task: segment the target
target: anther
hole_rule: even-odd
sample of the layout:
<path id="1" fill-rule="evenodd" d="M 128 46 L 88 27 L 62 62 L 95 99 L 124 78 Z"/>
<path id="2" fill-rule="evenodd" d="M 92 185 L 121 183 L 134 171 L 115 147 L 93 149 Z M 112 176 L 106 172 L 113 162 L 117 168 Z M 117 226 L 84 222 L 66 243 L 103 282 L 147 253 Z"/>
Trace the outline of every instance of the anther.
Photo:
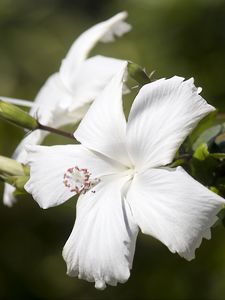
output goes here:
<path id="1" fill-rule="evenodd" d="M 77 194 L 84 194 L 91 189 L 100 182 L 100 179 L 96 178 L 91 178 L 91 173 L 85 168 L 79 168 L 78 166 L 74 166 L 67 169 L 67 170 L 64 174 L 63 178 L 63 182 L 66 187 L 70 189 L 71 192 L 75 192 Z M 95 193 L 95 190 L 91 192 Z"/>

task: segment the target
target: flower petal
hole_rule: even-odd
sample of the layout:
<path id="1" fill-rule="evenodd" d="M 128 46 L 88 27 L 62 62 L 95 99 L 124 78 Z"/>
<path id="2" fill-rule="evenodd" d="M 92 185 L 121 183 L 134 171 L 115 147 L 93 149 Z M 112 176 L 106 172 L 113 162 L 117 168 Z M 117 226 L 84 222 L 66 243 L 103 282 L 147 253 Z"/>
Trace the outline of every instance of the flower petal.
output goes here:
<path id="1" fill-rule="evenodd" d="M 64 112 L 71 104 L 72 99 L 70 94 L 67 90 L 63 84 L 60 78 L 58 73 L 54 73 L 56 74 L 51 75 L 42 87 L 36 97 L 34 103 L 34 105 L 30 111 L 30 115 L 37 117 L 42 124 L 47 125 L 56 125 L 61 126 L 61 120 L 56 121 L 56 114 L 58 118 L 57 112 L 59 112 L 62 117 Z"/>
<path id="2" fill-rule="evenodd" d="M 122 101 L 122 95 L 123 79 L 127 64 L 125 61 L 122 68 L 105 88 L 101 94 L 96 99 L 84 117 L 74 134 L 75 138 L 81 142 L 85 147 L 99 152 L 109 157 L 119 161 L 125 165 L 130 165 L 130 163 L 127 152 L 125 142 L 126 120 L 123 112 Z"/>
<path id="3" fill-rule="evenodd" d="M 33 107 L 34 103 L 32 101 L 28 100 L 13 98 L 2 96 L 0 96 L 0 99 L 4 101 L 15 105 L 27 107 Z"/>
<path id="4" fill-rule="evenodd" d="M 167 80 L 162 79 L 146 85 L 142 88 L 133 103 L 128 120 L 127 131 L 129 152 L 138 171 L 143 168 L 156 167 L 168 164 L 173 160 L 175 153 L 181 144 L 187 136 L 202 118 L 207 114 L 215 109 L 210 105 L 199 95 L 199 90 L 193 85 L 193 79 L 185 81 L 180 77 L 174 77 Z"/>
<path id="5" fill-rule="evenodd" d="M 97 43 L 99 41 L 109 42 L 114 40 L 114 36 L 121 36 L 127 32 L 131 30 L 131 26 L 123 21 L 127 16 L 127 12 L 121 12 L 111 18 L 92 27 L 86 31 L 74 42 L 65 58 L 62 62 L 60 70 L 60 74 L 63 82 L 67 87 L 67 83 L 71 81 L 70 80 L 71 76 L 74 76 L 74 72 L 76 72 L 77 67 L 86 59 L 88 55 L 91 50 Z"/>
<path id="6" fill-rule="evenodd" d="M 42 208 L 46 208 L 58 205 L 64 202 L 76 194 L 75 192 L 71 192 L 69 188 L 63 183 L 64 177 L 63 177 L 67 170 L 72 167 L 86 168 L 91 173 L 93 178 L 98 178 L 104 175 L 112 174 L 123 170 L 123 167 L 105 157 L 100 156 L 88 150 L 80 145 L 65 145 L 61 146 L 54 146 L 50 147 L 42 146 L 31 146 L 27 147 L 28 155 L 28 161 L 30 165 L 30 180 L 26 183 L 25 188 L 33 197 Z"/>
<path id="7" fill-rule="evenodd" d="M 199 183 L 190 176 L 180 167 L 173 169 L 152 169 L 138 175 L 134 178 L 127 196 L 135 221 L 140 227 L 142 232 L 150 235 L 158 239 L 168 247 L 171 252 L 176 252 L 181 256 L 189 260 L 195 258 L 195 249 L 199 247 L 203 237 L 210 238 L 210 227 L 214 224 L 217 219 L 216 215 L 222 207 L 225 202 L 225 200 Z"/>
<path id="8" fill-rule="evenodd" d="M 4 186 L 3 201 L 4 205 L 9 206 L 7 207 L 12 207 L 13 205 L 16 201 L 16 199 L 13 194 L 16 189 L 15 188 L 15 187 L 9 184 L 5 183 Z"/>
<path id="9" fill-rule="evenodd" d="M 122 189 L 124 184 L 128 179 L 126 176 L 121 178 L 109 178 L 95 187 L 95 193 L 89 192 L 79 198 L 77 206 L 77 215 L 75 224 L 72 232 L 63 250 L 63 256 L 67 264 L 67 271 L 70 276 L 77 276 L 91 282 L 95 282 L 95 287 L 99 289 L 104 289 L 106 284 L 115 285 L 119 282 L 123 284 L 129 277 L 132 264 L 135 247 L 137 232 L 137 227 L 133 221 L 130 209 L 122 195 Z"/>
<path id="10" fill-rule="evenodd" d="M 83 62 L 79 68 L 78 67 L 78 72 L 74 72 L 74 73 L 70 78 L 69 84 L 71 92 L 73 95 L 73 101 L 69 109 L 71 111 L 78 108 L 82 106 L 86 103 L 92 102 L 110 81 L 117 72 L 121 69 L 125 62 L 122 60 L 106 57 L 98 55 L 90 58 Z"/>

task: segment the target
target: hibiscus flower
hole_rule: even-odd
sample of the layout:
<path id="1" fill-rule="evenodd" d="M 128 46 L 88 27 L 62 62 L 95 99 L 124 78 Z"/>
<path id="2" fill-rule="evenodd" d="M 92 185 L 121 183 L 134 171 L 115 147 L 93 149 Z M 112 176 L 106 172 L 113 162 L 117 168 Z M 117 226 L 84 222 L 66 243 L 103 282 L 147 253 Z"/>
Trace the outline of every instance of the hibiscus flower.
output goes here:
<path id="1" fill-rule="evenodd" d="M 71 234 L 64 247 L 63 256 L 67 264 L 67 271 L 69 275 L 78 277 L 94 283 L 96 288 L 104 289 L 106 284 L 114 285 L 125 282 L 129 277 L 133 259 L 137 234 L 140 228 L 143 233 L 150 235 L 159 240 L 168 247 L 170 251 L 190 260 L 194 258 L 196 249 L 204 238 L 210 239 L 210 228 L 216 220 L 216 216 L 225 200 L 202 185 L 194 179 L 181 167 L 173 168 L 168 167 L 180 145 L 196 125 L 205 115 L 214 110 L 199 94 L 200 90 L 195 87 L 192 79 L 186 80 L 176 76 L 169 79 L 161 79 L 143 86 L 135 98 L 127 122 L 123 113 L 122 99 L 123 80 L 127 65 L 125 62 L 120 70 L 97 98 L 90 108 L 74 134 L 80 145 L 51 146 L 31 146 L 27 149 L 31 173 L 25 188 L 43 209 L 61 204 L 78 193 L 78 198 L 75 224 Z"/>

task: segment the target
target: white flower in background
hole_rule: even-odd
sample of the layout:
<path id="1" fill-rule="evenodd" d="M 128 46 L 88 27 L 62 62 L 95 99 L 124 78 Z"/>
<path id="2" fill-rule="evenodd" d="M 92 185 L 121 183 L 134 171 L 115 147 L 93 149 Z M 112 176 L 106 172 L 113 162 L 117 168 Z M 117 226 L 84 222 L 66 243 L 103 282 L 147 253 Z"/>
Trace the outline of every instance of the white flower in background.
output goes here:
<path id="1" fill-rule="evenodd" d="M 59 72 L 51 75 L 39 92 L 35 99 L 34 103 L 17 99 L 12 99 L 5 97 L 1 97 L 2 100 L 9 101 L 15 104 L 32 106 L 30 114 L 38 118 L 42 124 L 54 127 L 59 127 L 71 123 L 75 123 L 81 120 L 90 106 L 90 104 L 121 67 L 124 61 L 112 58 L 101 56 L 95 56 L 87 58 L 90 52 L 98 41 L 106 42 L 110 42 L 114 40 L 114 36 L 121 36 L 130 30 L 131 26 L 123 21 L 127 16 L 127 12 L 121 12 L 113 17 L 92 27 L 86 31 L 75 41 L 62 63 Z M 22 140 L 12 157 L 22 163 L 26 163 L 26 155 L 25 146 L 28 144 L 40 144 L 43 140 L 47 133 L 37 129 Z M 15 188 L 6 183 L 3 199 L 4 204 L 11 206 L 16 200 L 13 194 Z"/>
<path id="2" fill-rule="evenodd" d="M 199 90 L 193 85 L 193 79 L 185 81 L 180 77 L 158 80 L 141 88 L 133 103 L 127 123 L 124 116 L 122 105 L 122 95 L 123 77 L 126 67 L 126 62 L 122 69 L 112 80 L 94 102 L 80 124 L 74 135 L 81 145 L 51 146 L 28 146 L 28 157 L 31 169 L 31 176 L 25 187 L 43 209 L 61 204 L 79 192 L 75 225 L 63 251 L 63 256 L 67 264 L 68 274 L 95 283 L 96 288 L 104 289 L 107 284 L 114 285 L 125 282 L 129 277 L 133 259 L 138 228 L 143 232 L 156 238 L 166 245 L 170 251 L 190 260 L 194 258 L 196 249 L 204 238 L 210 239 L 210 228 L 217 219 L 217 214 L 225 200 L 209 190 L 191 177 L 180 167 L 173 169 L 165 166 L 171 163 L 178 148 L 190 132 L 205 115 L 214 110 L 199 94 Z"/>

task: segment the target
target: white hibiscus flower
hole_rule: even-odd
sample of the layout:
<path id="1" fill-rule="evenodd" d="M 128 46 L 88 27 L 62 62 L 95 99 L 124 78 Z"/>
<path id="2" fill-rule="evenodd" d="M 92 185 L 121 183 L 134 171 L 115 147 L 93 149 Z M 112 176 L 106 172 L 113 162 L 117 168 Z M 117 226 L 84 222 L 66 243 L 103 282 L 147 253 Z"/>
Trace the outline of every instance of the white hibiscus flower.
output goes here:
<path id="1" fill-rule="evenodd" d="M 30 114 L 34 116 L 38 116 L 39 120 L 42 124 L 54 127 L 59 127 L 72 122 L 75 123 L 81 120 L 90 106 L 90 104 L 121 67 L 124 61 L 112 58 L 101 56 L 95 56 L 87 58 L 90 52 L 98 41 L 107 42 L 113 41 L 115 36 L 121 36 L 132 28 L 124 20 L 127 16 L 127 12 L 122 12 L 107 20 L 94 26 L 85 32 L 74 42 L 62 63 L 59 72 L 51 75 L 39 92 L 35 99 L 34 103 L 28 101 L 3 97 L 1 99 L 15 104 L 31 106 Z M 40 144 L 43 140 L 47 133 L 40 130 L 36 130 L 24 138 L 15 151 L 13 158 L 22 163 L 26 163 L 26 156 L 25 145 L 30 144 Z M 3 199 L 4 204 L 11 206 L 16 200 L 13 194 L 15 188 L 6 183 Z"/>
<path id="2" fill-rule="evenodd" d="M 74 134 L 80 145 L 53 146 L 52 147 L 36 146 L 28 147 L 28 156 L 31 169 L 31 176 L 25 187 L 43 209 L 61 204 L 79 192 L 75 225 L 63 251 L 63 256 L 67 264 L 68 274 L 82 278 L 95 283 L 96 288 L 104 289 L 107 284 L 114 285 L 125 282 L 129 277 L 132 264 L 138 228 L 144 233 L 151 235 L 166 245 L 170 251 L 190 260 L 194 258 L 196 249 L 204 238 L 210 239 L 210 228 L 216 220 L 216 216 L 225 200 L 209 190 L 191 177 L 180 167 L 173 169 L 166 166 L 171 163 L 177 150 L 188 134 L 205 115 L 214 110 L 199 94 L 199 90 L 193 85 L 193 79 L 185 81 L 180 77 L 158 80 L 141 88 L 133 103 L 127 123 L 124 116 L 122 105 L 122 94 L 123 78 L 127 63 L 97 98 L 90 108 Z"/>

